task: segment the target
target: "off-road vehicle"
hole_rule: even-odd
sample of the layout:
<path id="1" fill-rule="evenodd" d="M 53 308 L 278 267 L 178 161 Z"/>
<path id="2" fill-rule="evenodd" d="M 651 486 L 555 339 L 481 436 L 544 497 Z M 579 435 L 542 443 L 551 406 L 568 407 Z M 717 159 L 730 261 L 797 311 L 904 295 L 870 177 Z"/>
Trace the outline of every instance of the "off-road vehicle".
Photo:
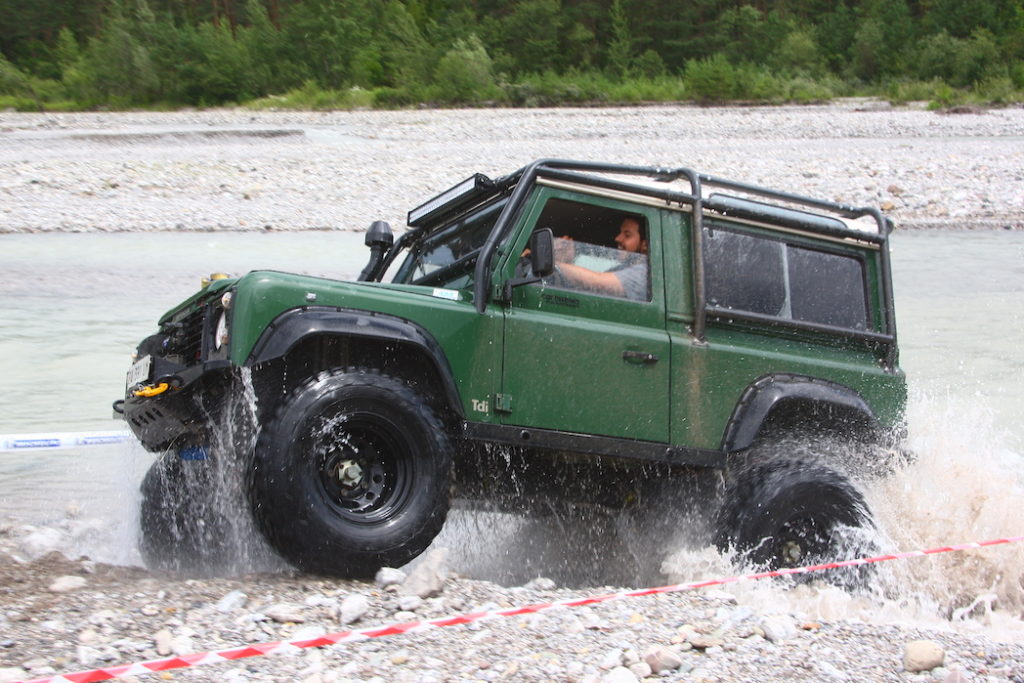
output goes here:
<path id="1" fill-rule="evenodd" d="M 675 169 L 542 159 L 502 178 L 474 175 L 408 212 L 408 227 L 396 241 L 388 224 L 374 221 L 365 234 L 371 258 L 356 282 L 268 271 L 215 280 L 159 319 L 159 331 L 139 344 L 120 410 L 146 449 L 161 454 L 143 484 L 142 549 L 149 562 L 174 567 L 216 546 L 215 525 L 193 501 L 213 485 L 201 469 L 220 457 L 238 473 L 243 501 L 271 548 L 299 569 L 341 576 L 369 576 L 381 566 L 400 566 L 420 554 L 440 531 L 453 499 L 530 512 L 558 506 L 643 507 L 653 494 L 683 496 L 694 476 L 718 487 L 712 540 L 763 566 L 792 565 L 837 552 L 844 529 L 870 526 L 870 515 L 849 473 L 871 463 L 900 429 L 907 388 L 898 361 L 888 245 L 892 224 L 878 210 L 838 204 Z M 620 236 L 627 227 L 640 237 L 626 250 Z M 226 440 L 230 424 L 249 424 Z"/>

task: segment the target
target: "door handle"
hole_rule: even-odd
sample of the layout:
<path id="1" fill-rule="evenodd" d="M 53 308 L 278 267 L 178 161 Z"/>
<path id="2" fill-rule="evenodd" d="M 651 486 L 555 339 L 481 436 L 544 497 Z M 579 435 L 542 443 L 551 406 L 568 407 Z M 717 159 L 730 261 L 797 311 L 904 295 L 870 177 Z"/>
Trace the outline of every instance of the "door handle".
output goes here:
<path id="1" fill-rule="evenodd" d="M 653 364 L 659 361 L 659 357 L 652 353 L 637 351 L 625 350 L 622 354 L 623 359 L 628 362 L 634 364 L 641 364 L 648 365 Z"/>

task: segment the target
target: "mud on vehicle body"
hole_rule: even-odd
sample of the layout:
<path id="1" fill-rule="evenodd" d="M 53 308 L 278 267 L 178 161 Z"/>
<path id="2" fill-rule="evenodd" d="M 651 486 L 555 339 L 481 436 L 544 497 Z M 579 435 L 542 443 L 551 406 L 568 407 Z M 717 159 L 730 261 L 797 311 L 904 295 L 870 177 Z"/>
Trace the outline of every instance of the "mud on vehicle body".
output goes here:
<path id="1" fill-rule="evenodd" d="M 642 506 L 650 481 L 712 472 L 720 490 L 715 541 L 765 566 L 790 565 L 837 552 L 845 528 L 870 526 L 870 515 L 848 476 L 858 458 L 870 466 L 900 431 L 906 391 L 898 360 L 888 248 L 889 221 L 876 209 L 846 206 L 679 170 L 543 159 L 498 180 L 477 174 L 409 212 L 407 229 L 396 242 L 387 223 L 374 222 L 366 234 L 372 258 L 354 283 L 265 270 L 213 282 L 161 318 L 159 332 L 140 343 L 123 405 L 126 421 L 147 449 L 161 454 L 161 473 L 183 453 L 209 448 L 234 396 L 246 386 L 256 397 L 251 438 L 237 440 L 237 461 L 257 526 L 276 552 L 301 569 L 344 576 L 367 576 L 383 565 L 400 565 L 423 551 L 440 529 L 453 499 L 518 511 L 551 505 Z M 559 272 L 569 264 L 596 273 L 620 274 L 628 265 L 614 237 L 626 219 L 641 227 L 646 249 L 627 262 L 647 285 L 614 294 L 573 284 Z M 148 525 L 157 537 L 143 541 L 149 558 L 204 552 L 201 534 L 177 532 L 174 523 Z M 153 475 L 144 487 L 143 518 L 152 519 L 154 501 L 168 502 Z"/>

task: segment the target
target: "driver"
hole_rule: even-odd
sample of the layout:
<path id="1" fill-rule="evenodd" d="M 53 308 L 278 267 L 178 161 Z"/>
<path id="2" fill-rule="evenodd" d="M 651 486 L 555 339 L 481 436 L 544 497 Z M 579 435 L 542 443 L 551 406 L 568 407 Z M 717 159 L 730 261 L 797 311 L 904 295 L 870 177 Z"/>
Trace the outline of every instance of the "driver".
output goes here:
<path id="1" fill-rule="evenodd" d="M 621 256 L 621 264 L 606 272 L 598 272 L 572 263 L 575 250 L 570 237 L 563 237 L 555 252 L 556 271 L 568 285 L 613 296 L 637 300 L 648 300 L 648 244 L 645 226 L 637 218 L 626 218 L 621 223 L 615 242 Z"/>

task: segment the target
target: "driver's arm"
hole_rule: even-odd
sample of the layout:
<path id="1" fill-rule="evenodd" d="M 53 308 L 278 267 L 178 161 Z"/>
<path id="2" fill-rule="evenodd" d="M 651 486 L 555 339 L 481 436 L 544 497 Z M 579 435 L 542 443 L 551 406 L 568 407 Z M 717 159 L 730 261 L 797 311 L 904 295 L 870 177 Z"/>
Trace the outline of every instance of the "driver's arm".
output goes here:
<path id="1" fill-rule="evenodd" d="M 613 272 L 596 272 L 578 265 L 566 263 L 558 263 L 556 267 L 558 273 L 569 283 L 585 289 L 596 291 L 620 297 L 624 296 L 625 292 L 620 278 Z"/>

